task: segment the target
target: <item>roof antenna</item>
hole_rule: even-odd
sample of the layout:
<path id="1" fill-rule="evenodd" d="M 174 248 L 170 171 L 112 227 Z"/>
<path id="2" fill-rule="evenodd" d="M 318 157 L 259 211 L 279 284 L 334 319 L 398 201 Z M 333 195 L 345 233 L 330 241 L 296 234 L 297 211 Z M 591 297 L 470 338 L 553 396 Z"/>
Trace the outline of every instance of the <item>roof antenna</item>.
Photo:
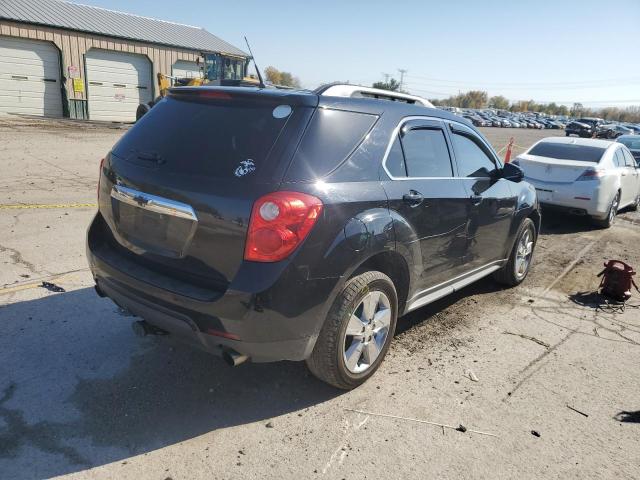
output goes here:
<path id="1" fill-rule="evenodd" d="M 262 88 L 266 88 L 266 86 L 264 82 L 259 68 L 256 62 L 249 43 L 246 36 L 244 36 L 244 38 L 252 58 L 256 71 L 259 81 L 259 87 Z"/>

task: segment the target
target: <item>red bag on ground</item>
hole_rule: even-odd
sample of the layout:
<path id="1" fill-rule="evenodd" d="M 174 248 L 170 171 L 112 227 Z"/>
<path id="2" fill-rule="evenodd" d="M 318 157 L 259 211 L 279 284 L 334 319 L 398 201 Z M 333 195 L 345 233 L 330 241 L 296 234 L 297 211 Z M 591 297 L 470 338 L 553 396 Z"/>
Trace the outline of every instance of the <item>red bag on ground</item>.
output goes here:
<path id="1" fill-rule="evenodd" d="M 600 294 L 622 302 L 628 300 L 631 296 L 631 286 L 638 288 L 633 279 L 633 277 L 636 273 L 631 266 L 619 260 L 609 260 L 604 265 L 604 270 L 598 274 L 598 277 L 602 276 L 600 287 Z"/>

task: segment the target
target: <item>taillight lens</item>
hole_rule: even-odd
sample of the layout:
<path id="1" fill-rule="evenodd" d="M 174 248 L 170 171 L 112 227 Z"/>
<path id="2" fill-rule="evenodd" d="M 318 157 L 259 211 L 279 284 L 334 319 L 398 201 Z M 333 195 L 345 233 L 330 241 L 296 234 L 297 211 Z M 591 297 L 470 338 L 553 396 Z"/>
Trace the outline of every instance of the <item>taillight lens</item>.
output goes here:
<path id="1" fill-rule="evenodd" d="M 596 180 L 604 176 L 604 171 L 590 168 L 586 170 L 575 180 L 578 181 L 585 181 Z"/>
<path id="2" fill-rule="evenodd" d="M 244 256 L 245 260 L 260 262 L 274 262 L 279 261 L 289 256 L 306 237 L 322 212 L 323 204 L 318 198 L 304 193 L 283 191 L 268 194 L 258 199 L 253 206 L 250 219 Z"/>
<path id="3" fill-rule="evenodd" d="M 101 179 L 102 175 L 103 167 L 105 159 L 103 157 L 100 162 L 99 172 L 99 176 L 97 186 L 97 195 L 99 201 L 100 187 Z"/>

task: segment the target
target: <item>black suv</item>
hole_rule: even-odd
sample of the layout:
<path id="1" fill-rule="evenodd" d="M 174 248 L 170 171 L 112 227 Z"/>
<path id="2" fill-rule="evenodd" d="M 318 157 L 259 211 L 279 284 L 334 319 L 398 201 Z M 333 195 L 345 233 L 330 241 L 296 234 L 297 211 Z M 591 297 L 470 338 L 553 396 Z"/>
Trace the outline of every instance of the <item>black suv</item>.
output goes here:
<path id="1" fill-rule="evenodd" d="M 116 143 L 102 163 L 98 190 L 99 210 L 88 231 L 87 252 L 98 293 L 145 320 L 136 323 L 139 332 L 169 333 L 222 356 L 228 363 L 305 360 L 316 377 L 343 389 L 355 388 L 373 374 L 386 354 L 399 317 L 492 273 L 499 282 L 512 286 L 522 283 L 528 272 L 541 220 L 535 189 L 523 181 L 522 170 L 511 164 L 503 165 L 487 141 L 467 121 L 446 112 L 407 103 L 369 98 L 328 97 L 318 92 L 223 87 L 175 88 Z"/>
<path id="2" fill-rule="evenodd" d="M 594 136 L 594 134 L 598 133 L 600 125 L 604 122 L 600 119 L 594 118 L 582 118 L 571 122 L 566 126 L 565 131 L 566 136 L 577 135 L 584 138 L 590 138 Z"/>

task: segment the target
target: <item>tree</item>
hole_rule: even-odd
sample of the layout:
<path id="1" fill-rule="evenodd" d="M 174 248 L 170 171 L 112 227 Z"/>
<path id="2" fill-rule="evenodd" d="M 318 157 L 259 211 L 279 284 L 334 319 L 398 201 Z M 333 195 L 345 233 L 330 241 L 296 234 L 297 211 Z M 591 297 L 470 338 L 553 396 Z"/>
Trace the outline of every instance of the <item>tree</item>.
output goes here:
<path id="1" fill-rule="evenodd" d="M 372 84 L 373 89 L 374 88 L 392 91 L 399 91 L 400 87 L 400 82 L 393 78 L 390 78 L 388 82 L 376 82 Z"/>
<path id="2" fill-rule="evenodd" d="M 483 108 L 487 106 L 488 98 L 487 92 L 481 91 L 474 91 L 472 90 L 463 95 L 461 104 L 463 108 L 471 108 L 478 109 Z"/>
<path id="3" fill-rule="evenodd" d="M 281 84 L 281 74 L 279 70 L 272 66 L 268 66 L 264 71 L 265 75 L 267 81 L 277 85 Z"/>
<path id="4" fill-rule="evenodd" d="M 494 96 L 489 99 L 488 106 L 491 108 L 506 110 L 509 108 L 509 101 L 506 97 L 499 95 L 498 96 Z"/>
<path id="5" fill-rule="evenodd" d="M 604 118 L 613 121 L 636 123 L 640 122 L 640 106 L 630 106 L 625 108 L 615 107 L 608 107 L 597 110 L 586 108 L 580 103 L 574 103 L 570 109 L 565 105 L 559 105 L 554 102 L 546 103 L 538 103 L 532 100 L 510 102 L 504 96 L 494 96 L 487 100 L 487 93 L 483 91 L 469 91 L 451 96 L 445 99 L 434 99 L 430 101 L 436 106 L 447 106 L 465 108 L 483 108 L 487 105 L 492 108 L 508 110 L 512 112 L 543 112 L 550 115 L 592 116 Z"/>
<path id="6" fill-rule="evenodd" d="M 571 109 L 571 115 L 574 116 L 581 116 L 583 112 L 584 108 L 582 104 L 580 103 L 574 103 L 572 108 Z"/>
<path id="7" fill-rule="evenodd" d="M 264 71 L 265 75 L 267 81 L 275 85 L 285 86 L 289 87 L 300 88 L 300 83 L 299 79 L 291 74 L 290 72 L 280 71 L 276 68 L 272 66 L 268 66 Z"/>

